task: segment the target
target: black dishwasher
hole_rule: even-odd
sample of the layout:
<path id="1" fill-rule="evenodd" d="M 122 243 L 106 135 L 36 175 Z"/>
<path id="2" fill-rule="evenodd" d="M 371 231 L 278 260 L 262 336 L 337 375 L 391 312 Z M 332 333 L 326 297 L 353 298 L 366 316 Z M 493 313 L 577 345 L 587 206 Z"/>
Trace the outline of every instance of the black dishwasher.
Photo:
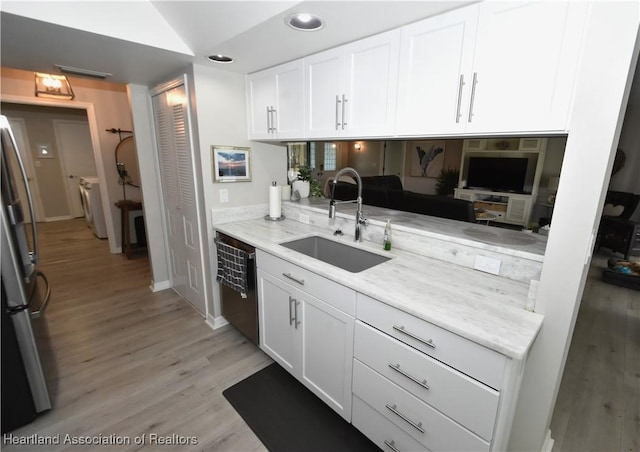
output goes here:
<path id="1" fill-rule="evenodd" d="M 246 298 L 240 292 L 224 284 L 220 284 L 223 317 L 232 325 L 255 344 L 259 345 L 258 309 L 256 285 L 256 279 L 255 248 L 234 238 L 219 232 L 216 235 L 219 241 L 236 249 L 243 251 L 248 254 L 248 258 L 246 268 Z M 218 259 L 218 267 L 223 264 Z"/>

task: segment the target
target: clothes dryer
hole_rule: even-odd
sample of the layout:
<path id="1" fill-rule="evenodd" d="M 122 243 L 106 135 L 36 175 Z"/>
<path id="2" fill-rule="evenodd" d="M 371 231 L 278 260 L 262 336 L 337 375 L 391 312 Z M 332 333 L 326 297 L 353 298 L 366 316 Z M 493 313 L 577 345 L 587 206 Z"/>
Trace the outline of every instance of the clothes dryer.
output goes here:
<path id="1" fill-rule="evenodd" d="M 99 183 L 98 177 L 81 177 L 79 187 L 80 194 L 86 220 L 88 225 L 92 230 L 95 236 L 101 239 L 108 237 L 107 232 L 104 212 L 102 206 Z"/>

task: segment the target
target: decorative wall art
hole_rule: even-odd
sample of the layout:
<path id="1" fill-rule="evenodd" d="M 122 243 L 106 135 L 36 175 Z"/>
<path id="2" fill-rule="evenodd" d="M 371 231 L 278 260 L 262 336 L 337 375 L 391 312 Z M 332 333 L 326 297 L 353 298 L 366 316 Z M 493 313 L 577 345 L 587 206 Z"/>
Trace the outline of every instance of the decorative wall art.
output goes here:
<path id="1" fill-rule="evenodd" d="M 214 182 L 236 182 L 251 181 L 250 148 L 246 147 L 220 146 L 214 145 L 212 148 L 212 155 Z"/>
<path id="2" fill-rule="evenodd" d="M 437 178 L 444 167 L 446 141 L 442 140 L 437 141 L 411 141 L 407 143 L 407 151 L 411 156 L 410 176 L 417 177 Z"/>

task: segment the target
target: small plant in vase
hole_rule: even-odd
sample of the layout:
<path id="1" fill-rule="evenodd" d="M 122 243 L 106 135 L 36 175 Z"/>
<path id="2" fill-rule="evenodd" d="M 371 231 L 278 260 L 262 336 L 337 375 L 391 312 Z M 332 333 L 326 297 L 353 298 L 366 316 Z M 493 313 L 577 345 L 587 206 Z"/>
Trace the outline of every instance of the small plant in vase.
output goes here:
<path id="1" fill-rule="evenodd" d="M 459 178 L 459 171 L 456 169 L 447 168 L 449 169 L 442 169 L 437 179 L 435 190 L 438 195 L 454 195 L 454 189 L 457 187 Z"/>
<path id="2" fill-rule="evenodd" d="M 292 191 L 298 191 L 300 198 L 305 198 L 309 197 L 310 192 L 311 170 L 310 166 L 302 166 L 298 168 L 298 175 L 296 180 L 292 182 Z"/>

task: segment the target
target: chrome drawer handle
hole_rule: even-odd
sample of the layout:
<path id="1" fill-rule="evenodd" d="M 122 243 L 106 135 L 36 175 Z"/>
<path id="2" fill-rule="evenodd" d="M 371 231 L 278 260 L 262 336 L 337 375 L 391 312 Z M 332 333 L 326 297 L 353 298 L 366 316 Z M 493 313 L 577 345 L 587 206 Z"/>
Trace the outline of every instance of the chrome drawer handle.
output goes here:
<path id="1" fill-rule="evenodd" d="M 388 441 L 389 440 L 384 440 L 384 444 L 388 447 L 394 452 L 401 452 L 395 446 L 395 442 L 394 440 Z"/>
<path id="2" fill-rule="evenodd" d="M 400 368 L 400 364 L 395 364 L 389 363 L 388 366 L 395 371 L 399 373 L 427 390 L 431 389 L 430 388 L 427 384 L 427 380 L 426 379 L 420 380 L 417 378 L 411 375 L 402 369 Z"/>
<path id="3" fill-rule="evenodd" d="M 285 277 L 294 281 L 302 285 L 304 285 L 305 281 L 304 279 L 298 278 L 291 275 L 291 273 L 282 273 Z"/>
<path id="4" fill-rule="evenodd" d="M 426 340 L 406 330 L 404 326 L 403 325 L 399 326 L 393 325 L 393 329 L 418 341 L 434 349 L 436 348 L 435 344 L 434 344 L 432 339 L 430 339 Z"/>
<path id="5" fill-rule="evenodd" d="M 394 403 L 393 405 L 385 404 L 386 408 L 395 414 L 403 420 L 408 423 L 417 430 L 424 434 L 425 432 L 424 428 L 422 426 L 422 422 L 416 423 L 403 414 L 397 410 L 397 407 Z"/>
<path id="6" fill-rule="evenodd" d="M 475 99 L 477 80 L 477 72 L 474 72 L 473 76 L 472 85 L 471 98 L 470 102 L 468 118 L 468 122 L 471 123 L 472 121 L 473 115 L 474 117 L 473 111 Z"/>

